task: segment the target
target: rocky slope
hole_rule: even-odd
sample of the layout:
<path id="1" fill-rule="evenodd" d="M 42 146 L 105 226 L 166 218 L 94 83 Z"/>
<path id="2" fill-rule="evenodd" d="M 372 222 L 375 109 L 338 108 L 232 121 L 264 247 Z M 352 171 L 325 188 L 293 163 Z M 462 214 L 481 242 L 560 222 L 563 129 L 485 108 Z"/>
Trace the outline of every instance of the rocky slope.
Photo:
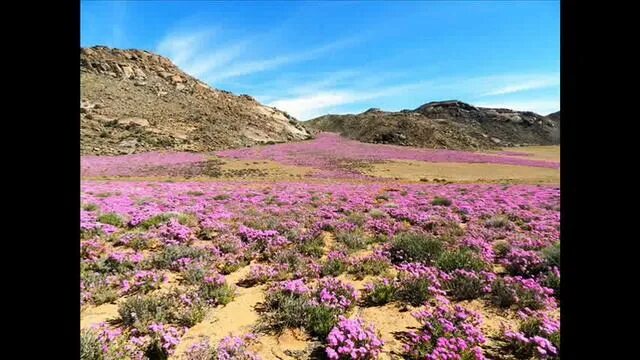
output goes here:
<path id="1" fill-rule="evenodd" d="M 560 120 L 560 111 L 558 111 L 547 115 L 547 117 L 559 122 Z"/>
<path id="2" fill-rule="evenodd" d="M 505 109 L 479 108 L 459 101 L 454 101 L 430 102 L 412 110 L 404 110 L 397 112 L 388 112 L 373 108 L 360 114 L 340 115 L 326 115 L 304 122 L 308 127 L 317 131 L 325 131 L 336 132 L 353 139 L 371 143 L 385 143 L 410 146 L 464 150 L 491 149 L 508 146 L 539 145 L 559 144 L 559 121 L 530 112 L 522 112 Z"/>
<path id="3" fill-rule="evenodd" d="M 205 151 L 307 139 L 312 135 L 296 119 L 277 109 L 262 105 L 248 95 L 237 96 L 225 91 L 212 88 L 183 72 L 168 59 L 146 51 L 113 49 L 100 46 L 82 49 L 80 58 L 81 86 L 80 122 L 81 128 L 81 154 L 120 154 L 159 150 L 192 151 Z"/>

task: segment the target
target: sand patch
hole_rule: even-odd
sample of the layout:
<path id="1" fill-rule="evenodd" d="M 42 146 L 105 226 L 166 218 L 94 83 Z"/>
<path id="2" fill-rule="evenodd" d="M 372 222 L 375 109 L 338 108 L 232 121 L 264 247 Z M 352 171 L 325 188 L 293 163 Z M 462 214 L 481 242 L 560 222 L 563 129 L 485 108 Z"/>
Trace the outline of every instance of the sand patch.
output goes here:
<path id="1" fill-rule="evenodd" d="M 264 300 L 264 286 L 256 286 L 251 288 L 246 288 L 236 287 L 236 297 L 229 304 L 211 309 L 206 315 L 203 321 L 193 326 L 185 333 L 172 358 L 177 359 L 192 345 L 204 338 L 208 338 L 211 345 L 215 347 L 222 338 L 229 335 L 234 335 L 238 336 L 251 332 L 259 317 L 255 309 L 256 305 Z M 250 268 L 248 266 L 226 276 L 226 279 L 229 284 L 235 284 L 246 276 L 249 272 Z"/>
<path id="2" fill-rule="evenodd" d="M 400 311 L 396 302 L 378 307 L 358 308 L 353 317 L 357 316 L 362 319 L 367 323 L 373 324 L 380 334 L 381 339 L 385 342 L 380 359 L 401 359 L 399 355 L 402 351 L 403 343 L 398 339 L 398 335 L 413 329 L 417 329 L 420 325 L 418 321 L 411 315 L 411 311 Z"/>
<path id="3" fill-rule="evenodd" d="M 81 329 L 89 328 L 94 325 L 111 320 L 119 318 L 118 308 L 117 304 L 106 303 L 98 306 L 90 306 L 85 309 L 81 312 L 81 318 L 80 325 Z"/>
<path id="4" fill-rule="evenodd" d="M 281 335 L 262 335 L 258 338 L 256 343 L 249 348 L 259 355 L 261 359 L 266 360 L 297 359 L 308 358 L 311 351 L 311 343 L 308 335 L 301 329 L 285 329 Z"/>
<path id="5" fill-rule="evenodd" d="M 395 160 L 382 163 L 372 164 L 370 168 L 363 169 L 363 173 L 373 176 L 401 180 L 431 182 L 442 180 L 453 182 L 485 182 L 532 183 L 559 183 L 560 173 L 558 169 L 514 165 L 479 163 L 431 163 L 419 161 L 403 160 Z"/>
<path id="6" fill-rule="evenodd" d="M 500 151 L 494 153 L 507 152 L 521 153 L 528 156 L 523 157 L 519 156 L 516 157 L 537 160 L 544 160 L 551 161 L 560 162 L 560 146 L 556 145 L 549 146 L 534 146 L 516 147 L 512 147 L 504 148 Z M 509 157 L 509 155 L 500 155 L 503 156 Z"/>

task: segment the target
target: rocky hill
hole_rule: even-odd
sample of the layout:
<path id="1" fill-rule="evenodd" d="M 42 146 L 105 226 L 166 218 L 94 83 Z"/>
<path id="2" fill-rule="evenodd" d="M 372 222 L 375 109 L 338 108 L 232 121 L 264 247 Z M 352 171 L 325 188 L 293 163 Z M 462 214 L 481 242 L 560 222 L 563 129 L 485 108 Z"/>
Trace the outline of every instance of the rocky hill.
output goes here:
<path id="1" fill-rule="evenodd" d="M 81 154 L 120 154 L 159 150 L 192 151 L 205 151 L 308 139 L 312 135 L 296 119 L 277 109 L 262 105 L 248 95 L 237 96 L 226 91 L 216 89 L 183 72 L 168 59 L 146 51 L 113 49 L 101 46 L 81 49 L 80 60 L 81 82 Z"/>
<path id="2" fill-rule="evenodd" d="M 559 144 L 559 120 L 539 115 L 532 112 L 523 112 L 506 109 L 497 109 L 476 107 L 456 100 L 451 101 L 431 102 L 412 110 L 404 110 L 397 112 L 389 112 L 374 108 L 368 110 L 360 114 L 338 115 L 326 115 L 304 122 L 307 127 L 316 131 L 336 132 L 351 139 L 372 143 L 383 143 L 422 147 L 465 150 L 488 149 L 510 146 Z"/>
<path id="3" fill-rule="evenodd" d="M 560 111 L 558 111 L 547 115 L 547 117 L 559 122 L 560 120 Z"/>

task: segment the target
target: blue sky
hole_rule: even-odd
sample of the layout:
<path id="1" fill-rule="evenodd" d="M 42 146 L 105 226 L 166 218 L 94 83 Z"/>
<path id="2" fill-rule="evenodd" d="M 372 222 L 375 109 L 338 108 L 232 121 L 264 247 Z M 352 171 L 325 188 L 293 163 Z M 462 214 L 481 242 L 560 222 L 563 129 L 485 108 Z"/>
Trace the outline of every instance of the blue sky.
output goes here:
<path id="1" fill-rule="evenodd" d="M 275 106 L 302 120 L 328 113 L 358 113 L 372 107 L 393 111 L 415 108 L 429 101 L 457 99 L 479 106 L 512 108 L 547 114 L 560 109 L 560 1 L 364 1 L 358 2 L 268 1 L 157 1 L 81 1 L 81 46 L 105 45 L 110 47 L 146 49 L 168 57 L 183 70 L 217 88 L 251 96 L 268 105 Z"/>

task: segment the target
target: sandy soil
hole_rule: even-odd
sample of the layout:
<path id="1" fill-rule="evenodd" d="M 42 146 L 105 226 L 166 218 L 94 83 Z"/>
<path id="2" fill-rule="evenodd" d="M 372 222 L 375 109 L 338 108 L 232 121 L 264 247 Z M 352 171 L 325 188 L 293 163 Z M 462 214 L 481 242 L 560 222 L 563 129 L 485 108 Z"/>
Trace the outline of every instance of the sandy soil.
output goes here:
<path id="1" fill-rule="evenodd" d="M 524 158 L 535 160 L 544 160 L 551 161 L 560 162 L 560 146 L 553 145 L 551 146 L 537 146 L 515 147 L 504 148 L 500 151 L 497 151 L 497 153 L 502 152 L 514 152 L 528 155 Z M 500 155 L 505 156 L 509 157 L 509 155 Z M 523 157 L 517 156 L 521 158 Z"/>
<path id="2" fill-rule="evenodd" d="M 372 164 L 369 168 L 362 171 L 369 175 L 385 178 L 392 178 L 400 180 L 431 182 L 443 179 L 452 182 L 501 182 L 558 183 L 560 176 L 559 170 L 547 168 L 497 164 L 475 163 L 431 163 L 419 161 L 401 160 Z"/>

